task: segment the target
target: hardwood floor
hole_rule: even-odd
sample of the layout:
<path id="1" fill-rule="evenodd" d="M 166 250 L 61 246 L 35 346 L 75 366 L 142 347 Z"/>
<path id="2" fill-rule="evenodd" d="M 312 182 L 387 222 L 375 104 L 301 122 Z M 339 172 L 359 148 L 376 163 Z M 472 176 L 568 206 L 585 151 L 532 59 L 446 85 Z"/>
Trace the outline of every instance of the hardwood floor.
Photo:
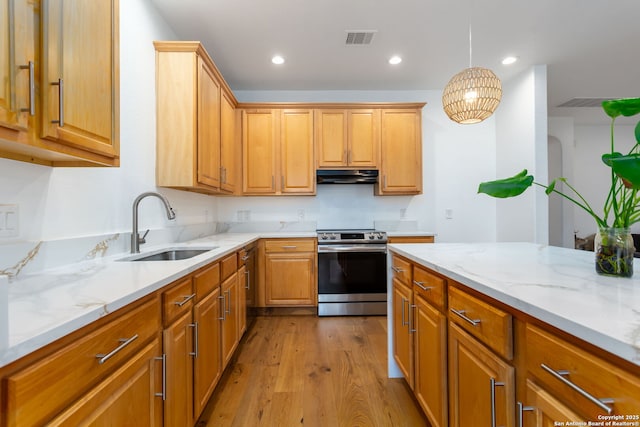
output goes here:
<path id="1" fill-rule="evenodd" d="M 259 317 L 242 341 L 236 356 L 226 371 L 199 422 L 197 427 L 244 426 L 353 426 L 427 426 L 428 424 L 404 380 L 387 378 L 387 330 L 385 317 L 338 317 L 285 316 L 281 317 Z"/>

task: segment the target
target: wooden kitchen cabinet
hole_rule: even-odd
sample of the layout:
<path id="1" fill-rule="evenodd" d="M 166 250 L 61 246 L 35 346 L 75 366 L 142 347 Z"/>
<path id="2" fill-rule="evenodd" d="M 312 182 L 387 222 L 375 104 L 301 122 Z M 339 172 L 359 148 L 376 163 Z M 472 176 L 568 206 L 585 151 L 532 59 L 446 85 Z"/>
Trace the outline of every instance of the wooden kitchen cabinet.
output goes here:
<path id="1" fill-rule="evenodd" d="M 404 236 L 388 236 L 388 243 L 430 243 L 434 243 L 436 237 L 432 236 L 411 236 L 408 235 Z"/>
<path id="2" fill-rule="evenodd" d="M 156 181 L 158 186 L 189 190 L 213 194 L 229 193 L 235 191 L 235 101 L 215 65 L 199 42 L 154 42 L 156 53 L 157 125 L 157 162 Z"/>
<path id="3" fill-rule="evenodd" d="M 394 315 L 393 319 L 394 341 L 393 353 L 395 360 L 410 388 L 414 390 L 414 348 L 412 331 L 411 316 L 410 312 L 413 299 L 411 288 L 394 276 L 393 283 L 393 303 Z"/>
<path id="4" fill-rule="evenodd" d="M 164 426 L 185 426 L 193 424 L 193 382 L 195 347 L 194 342 L 193 301 L 196 293 L 193 293 L 191 276 L 178 282 L 162 294 L 163 314 L 163 322 L 165 326 L 163 333 L 163 348 L 166 360 L 166 392 L 164 406 Z"/>
<path id="5" fill-rule="evenodd" d="M 137 425 L 159 427 L 163 426 L 163 395 L 162 366 L 163 360 L 160 342 L 157 338 L 131 357 L 123 366 L 71 406 L 48 422 L 47 426 L 77 426 L 81 425 L 104 426 L 122 426 L 129 425 L 134 418 Z"/>
<path id="6" fill-rule="evenodd" d="M 574 412 L 542 388 L 529 380 L 526 380 L 526 405 L 519 402 L 517 407 L 518 417 L 523 422 L 517 427 L 547 427 L 558 426 L 557 422 L 562 422 L 571 421 L 575 423 L 584 422 L 586 426 L 587 420 Z"/>
<path id="7" fill-rule="evenodd" d="M 242 113 L 243 175 L 243 193 L 258 195 L 315 194 L 315 167 L 313 143 L 313 115 L 311 109 L 245 109 Z"/>
<path id="8" fill-rule="evenodd" d="M 265 241 L 265 284 L 264 297 L 266 306 L 317 306 L 317 283 L 316 268 L 317 262 L 316 239 L 275 239 Z"/>
<path id="9" fill-rule="evenodd" d="M 378 160 L 380 133 L 380 109 L 320 109 L 315 111 L 315 131 L 317 158 L 317 167 L 329 169 L 344 168 L 360 168 L 369 169 L 378 167 Z"/>
<path id="10" fill-rule="evenodd" d="M 381 162 L 379 182 L 377 186 L 377 194 L 381 195 L 422 194 L 422 151 L 421 108 L 412 108 L 410 109 L 382 109 L 381 114 Z"/>
<path id="11" fill-rule="evenodd" d="M 0 156 L 18 160 L 54 166 L 119 166 L 119 0 L 91 2 L 52 0 L 37 2 L 10 0 L 0 7 L 0 20 L 13 24 L 1 27 L 13 30 L 4 32 L 0 38 L 8 38 L 1 43 L 8 51 L 2 52 L 2 77 L 6 78 L 0 90 Z M 6 15 L 8 10 L 13 10 L 14 16 Z M 28 67 L 33 63 L 33 73 Z"/>
<path id="12" fill-rule="evenodd" d="M 492 425 L 510 427 L 515 427 L 515 379 L 514 368 L 488 349 L 478 341 L 453 322 L 449 322 L 449 394 L 450 426 L 455 427 L 463 427 L 473 425 Z"/>
<path id="13" fill-rule="evenodd" d="M 223 367 L 227 366 L 239 342 L 238 337 L 238 300 L 239 296 L 238 291 L 238 276 L 237 272 L 233 272 L 233 274 L 223 281 L 221 286 L 222 298 L 222 308 L 221 306 L 223 320 L 222 323 L 222 359 Z"/>
<path id="14" fill-rule="evenodd" d="M 238 329 L 237 340 L 239 341 L 247 328 L 247 290 L 248 282 L 246 265 L 242 264 L 238 269 L 237 273 L 238 305 Z"/>

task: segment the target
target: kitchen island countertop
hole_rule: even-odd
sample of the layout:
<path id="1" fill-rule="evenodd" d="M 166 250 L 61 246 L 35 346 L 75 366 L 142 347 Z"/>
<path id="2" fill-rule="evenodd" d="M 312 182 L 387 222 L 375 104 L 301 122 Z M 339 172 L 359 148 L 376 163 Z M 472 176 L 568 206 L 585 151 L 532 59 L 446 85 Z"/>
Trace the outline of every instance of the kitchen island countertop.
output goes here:
<path id="1" fill-rule="evenodd" d="M 577 337 L 636 365 L 640 365 L 640 260 L 634 260 L 635 277 L 631 278 L 616 278 L 598 275 L 594 267 L 594 253 L 570 249 L 526 243 L 437 243 L 433 244 L 389 244 L 390 251 L 405 257 L 526 314 Z"/>

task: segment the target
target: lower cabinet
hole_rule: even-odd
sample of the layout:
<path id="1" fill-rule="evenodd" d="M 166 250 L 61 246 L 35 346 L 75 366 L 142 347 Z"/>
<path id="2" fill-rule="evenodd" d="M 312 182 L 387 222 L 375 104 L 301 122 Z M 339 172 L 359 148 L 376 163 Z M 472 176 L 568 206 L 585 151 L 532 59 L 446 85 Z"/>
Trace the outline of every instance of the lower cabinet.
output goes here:
<path id="1" fill-rule="evenodd" d="M 159 339 L 155 339 L 132 357 L 119 369 L 75 403 L 48 423 L 49 426 L 76 426 L 80 425 L 103 426 L 123 426 L 130 425 L 132 421 L 141 426 L 159 427 L 163 425 L 163 410 L 162 399 L 164 394 L 162 377 L 164 358 L 160 356 L 161 352 L 161 345 Z"/>
<path id="2" fill-rule="evenodd" d="M 532 427 L 543 426 L 554 426 L 558 422 L 571 421 L 577 423 L 585 422 L 585 426 L 587 421 L 566 406 L 552 395 L 528 379 L 526 382 L 526 402 L 531 406 L 527 406 L 519 402 L 517 406 L 519 427 L 532 426 Z M 583 424 L 574 424 L 578 426 Z"/>
<path id="3" fill-rule="evenodd" d="M 407 287 L 399 279 L 393 278 L 393 304 L 394 316 L 393 320 L 394 340 L 394 358 L 410 387 L 413 389 L 414 385 L 413 366 L 413 352 L 412 331 L 410 323 L 410 313 L 412 301 L 412 295 L 411 288 Z"/>
<path id="4" fill-rule="evenodd" d="M 514 368 L 502 360 L 454 323 L 449 322 L 449 389 L 450 425 L 454 427 L 463 427 L 475 425 L 500 426 L 514 427 L 515 385 Z"/>
<path id="5" fill-rule="evenodd" d="M 265 284 L 264 297 L 266 306 L 317 306 L 317 275 L 316 271 L 317 259 L 315 239 L 275 239 L 265 241 Z"/>
<path id="6" fill-rule="evenodd" d="M 238 295 L 238 274 L 235 272 L 222 282 L 221 288 L 222 296 L 221 300 L 222 304 L 221 310 L 222 314 L 221 347 L 222 345 L 222 362 L 224 368 L 229 362 L 238 344 Z"/>

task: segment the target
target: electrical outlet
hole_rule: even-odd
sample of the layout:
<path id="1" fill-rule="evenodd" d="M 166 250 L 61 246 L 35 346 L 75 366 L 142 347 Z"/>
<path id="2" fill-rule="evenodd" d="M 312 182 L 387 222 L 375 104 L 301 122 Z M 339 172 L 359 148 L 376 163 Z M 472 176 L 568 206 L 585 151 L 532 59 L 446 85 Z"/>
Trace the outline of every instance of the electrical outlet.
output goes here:
<path id="1" fill-rule="evenodd" d="M 453 217 L 453 209 L 447 208 L 449 209 L 445 209 L 445 218 L 448 219 L 452 219 Z"/>
<path id="2" fill-rule="evenodd" d="M 19 226 L 18 205 L 4 204 L 0 204 L 0 237 L 17 237 L 19 234 Z"/>

